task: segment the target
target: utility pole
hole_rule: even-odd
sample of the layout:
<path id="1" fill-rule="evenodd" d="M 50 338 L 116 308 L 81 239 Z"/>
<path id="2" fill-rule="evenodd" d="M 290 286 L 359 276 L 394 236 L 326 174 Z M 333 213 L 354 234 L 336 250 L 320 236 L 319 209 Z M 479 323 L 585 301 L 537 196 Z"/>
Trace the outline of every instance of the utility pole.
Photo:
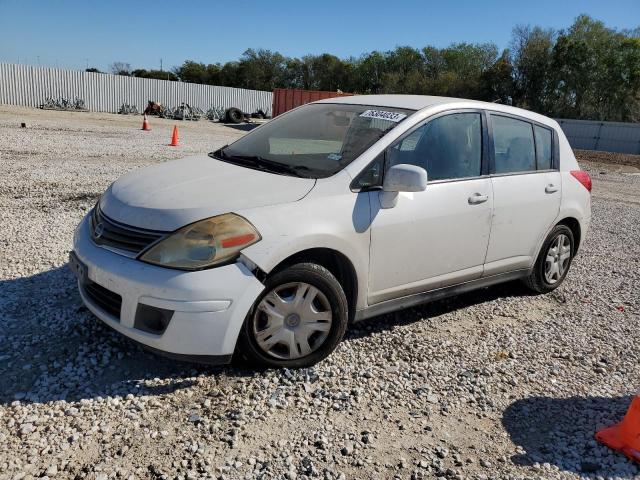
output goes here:
<path id="1" fill-rule="evenodd" d="M 163 60 L 164 59 L 160 58 L 160 71 L 163 71 Z"/>

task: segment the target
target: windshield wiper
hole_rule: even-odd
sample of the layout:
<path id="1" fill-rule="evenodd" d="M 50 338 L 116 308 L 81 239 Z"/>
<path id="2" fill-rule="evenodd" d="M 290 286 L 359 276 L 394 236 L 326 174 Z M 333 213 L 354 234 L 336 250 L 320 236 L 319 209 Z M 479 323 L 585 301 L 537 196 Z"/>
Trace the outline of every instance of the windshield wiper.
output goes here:
<path id="1" fill-rule="evenodd" d="M 311 171 L 308 167 L 301 165 L 293 165 L 285 164 L 271 160 L 263 158 L 264 157 L 255 156 L 250 159 L 255 162 L 262 167 L 273 171 L 277 173 L 287 173 L 296 176 L 301 177 L 305 177 L 299 171 Z"/>
<path id="2" fill-rule="evenodd" d="M 251 166 L 250 167 L 273 173 L 283 173 L 298 177 L 309 178 L 299 172 L 303 171 L 311 171 L 308 167 L 300 165 L 291 165 L 285 164 L 264 158 L 265 157 L 246 155 L 229 155 L 224 152 L 224 147 L 216 152 L 221 157 L 219 158 L 243 165 Z"/>

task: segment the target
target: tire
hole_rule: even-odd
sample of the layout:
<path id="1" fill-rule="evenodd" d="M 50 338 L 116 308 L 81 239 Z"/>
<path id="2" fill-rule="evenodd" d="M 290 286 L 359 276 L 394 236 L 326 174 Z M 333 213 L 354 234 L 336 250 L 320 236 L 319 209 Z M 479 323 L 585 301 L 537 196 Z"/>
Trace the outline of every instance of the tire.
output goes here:
<path id="1" fill-rule="evenodd" d="M 238 124 L 242 122 L 244 118 L 242 111 L 239 109 L 234 107 L 230 107 L 226 112 L 225 117 L 227 122 L 231 123 Z"/>
<path id="2" fill-rule="evenodd" d="M 246 318 L 241 331 L 237 349 L 251 364 L 262 367 L 289 368 L 299 368 L 311 366 L 326 358 L 337 346 L 344 336 L 348 322 L 348 305 L 345 293 L 338 281 L 327 269 L 319 265 L 310 263 L 298 263 L 278 272 L 267 278 L 264 291 L 254 304 Z"/>
<path id="3" fill-rule="evenodd" d="M 547 293 L 555 289 L 562 284 L 568 272 L 575 253 L 575 243 L 573 234 L 570 228 L 565 225 L 556 225 L 548 235 L 543 244 L 533 269 L 529 276 L 524 281 L 528 288 L 538 293 Z M 555 257 L 557 262 L 547 262 L 548 257 Z M 557 271 L 553 268 L 553 263 L 557 263 L 559 267 Z M 568 257 L 562 257 L 568 253 Z M 560 243 L 563 245 L 558 249 Z"/>

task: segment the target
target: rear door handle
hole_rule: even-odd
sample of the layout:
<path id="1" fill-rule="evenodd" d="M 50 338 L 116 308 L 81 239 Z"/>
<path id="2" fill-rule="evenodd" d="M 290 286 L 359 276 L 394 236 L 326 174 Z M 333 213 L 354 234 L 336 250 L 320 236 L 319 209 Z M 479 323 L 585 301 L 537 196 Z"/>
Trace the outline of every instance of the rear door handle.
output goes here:
<path id="1" fill-rule="evenodd" d="M 548 194 L 554 193 L 558 191 L 558 187 L 553 184 L 548 184 L 545 189 L 545 192 Z"/>
<path id="2" fill-rule="evenodd" d="M 474 193 L 473 195 L 468 198 L 468 203 L 471 205 L 480 204 L 486 202 L 488 199 L 488 195 L 483 195 L 479 193 Z"/>

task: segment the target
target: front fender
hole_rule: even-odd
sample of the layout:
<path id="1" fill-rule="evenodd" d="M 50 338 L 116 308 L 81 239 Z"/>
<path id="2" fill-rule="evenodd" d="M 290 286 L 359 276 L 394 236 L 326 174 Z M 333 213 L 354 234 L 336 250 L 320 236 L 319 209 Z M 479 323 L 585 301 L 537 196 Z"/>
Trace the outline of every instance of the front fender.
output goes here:
<path id="1" fill-rule="evenodd" d="M 309 249 L 320 248 L 330 249 L 340 253 L 350 260 L 355 270 L 358 284 L 356 308 L 360 309 L 366 307 L 366 294 L 368 282 L 371 211 L 368 192 L 356 193 L 348 193 L 320 198 L 309 198 L 290 204 L 259 208 L 237 213 L 248 219 L 258 230 L 262 237 L 261 241 L 242 251 L 243 255 L 267 274 L 287 258 Z"/>

